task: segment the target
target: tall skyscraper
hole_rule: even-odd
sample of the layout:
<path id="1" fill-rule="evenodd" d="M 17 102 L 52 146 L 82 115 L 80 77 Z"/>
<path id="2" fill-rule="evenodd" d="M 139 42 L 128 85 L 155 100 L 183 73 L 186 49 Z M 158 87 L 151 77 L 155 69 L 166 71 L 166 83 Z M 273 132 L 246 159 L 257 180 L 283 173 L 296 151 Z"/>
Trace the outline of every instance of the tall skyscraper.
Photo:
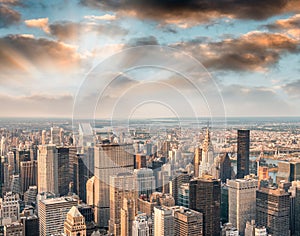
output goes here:
<path id="1" fill-rule="evenodd" d="M 293 181 L 290 189 L 289 192 L 291 192 L 291 201 L 290 220 L 290 224 L 291 234 L 296 236 L 300 236 L 300 181 Z"/>
<path id="2" fill-rule="evenodd" d="M 37 185 L 37 181 L 38 173 L 37 174 L 38 166 L 37 161 L 33 160 L 34 161 L 24 161 L 20 162 L 20 176 L 21 188 L 21 192 L 23 193 L 28 190 L 29 186 L 33 186 Z"/>
<path id="3" fill-rule="evenodd" d="M 300 161 L 282 161 L 278 162 L 278 171 L 276 177 L 276 182 L 279 186 L 280 182 L 280 181 L 284 180 L 288 182 L 297 181 L 295 180 L 300 180 Z"/>
<path id="4" fill-rule="evenodd" d="M 108 227 L 108 222 L 110 214 L 110 188 L 109 181 L 110 177 L 119 173 L 123 173 L 129 171 L 133 171 L 134 167 L 134 162 L 133 149 L 132 145 L 128 144 L 121 145 L 115 144 L 103 144 L 95 147 L 95 165 L 94 169 L 95 181 L 95 221 L 99 227 Z"/>
<path id="5" fill-rule="evenodd" d="M 128 193 L 126 194 L 123 199 L 123 205 L 121 209 L 121 232 L 121 236 L 125 236 L 132 235 L 132 232 L 133 222 L 137 213 L 136 199 L 136 195 L 134 191 L 130 193 Z"/>
<path id="6" fill-rule="evenodd" d="M 137 196 L 144 194 L 148 197 L 155 191 L 155 178 L 153 174 L 153 170 L 151 169 L 146 168 L 143 168 L 139 169 L 135 169 L 134 172 L 134 178 L 136 186 Z"/>
<path id="7" fill-rule="evenodd" d="M 29 186 L 28 190 L 24 193 L 24 201 L 26 205 L 31 205 L 31 204 L 36 202 L 36 197 L 38 192 L 37 191 L 37 186 Z"/>
<path id="8" fill-rule="evenodd" d="M 58 127 L 51 127 L 51 144 L 53 144 L 59 146 L 61 145 L 60 138 L 60 128 Z"/>
<path id="9" fill-rule="evenodd" d="M 27 216 L 21 217 L 21 221 L 23 225 L 23 235 L 28 236 L 39 236 L 39 218 L 35 215 L 31 215 Z"/>
<path id="10" fill-rule="evenodd" d="M 135 153 L 134 158 L 135 162 L 134 169 L 147 168 L 147 166 L 146 155 L 144 155 L 140 153 L 136 154 Z"/>
<path id="11" fill-rule="evenodd" d="M 39 201 L 38 205 L 38 214 L 40 219 L 39 221 L 40 235 L 42 236 L 46 236 L 56 234 L 62 234 L 64 231 L 64 222 L 69 211 L 73 206 L 77 206 L 77 200 L 74 199 L 70 197 L 63 197 L 61 198 L 53 198 L 42 200 Z"/>
<path id="12" fill-rule="evenodd" d="M 256 219 L 257 225 L 266 227 L 269 234 L 273 236 L 278 236 L 289 235 L 290 205 L 290 194 L 281 189 L 276 189 L 262 188 L 259 190 L 257 190 L 256 197 Z"/>
<path id="13" fill-rule="evenodd" d="M 57 147 L 58 165 L 57 173 L 58 177 L 58 191 L 60 195 L 60 196 L 64 196 L 68 194 L 69 190 L 69 184 L 71 180 L 71 177 L 69 173 L 69 148 L 61 147 Z"/>
<path id="14" fill-rule="evenodd" d="M 212 169 L 214 161 L 214 153 L 213 146 L 211 141 L 210 132 L 208 128 L 207 128 L 205 137 L 204 141 L 202 145 L 202 158 L 199 171 L 199 176 L 201 176 L 207 174 L 212 174 Z"/>
<path id="15" fill-rule="evenodd" d="M 79 211 L 76 206 L 72 206 L 72 207 L 67 214 L 66 219 L 64 223 L 64 234 L 67 236 L 86 236 L 86 230 L 85 219 Z"/>
<path id="16" fill-rule="evenodd" d="M 38 155 L 38 191 L 39 193 L 46 192 L 51 192 L 58 195 L 59 194 L 58 187 L 58 155 L 57 150 L 55 145 L 51 144 L 47 145 L 41 145 L 39 146 Z"/>
<path id="17" fill-rule="evenodd" d="M 227 180 L 228 191 L 229 201 L 229 221 L 232 225 L 238 229 L 239 233 L 243 236 L 247 221 L 255 220 L 256 209 L 256 192 L 258 185 L 258 180 L 249 178 L 247 179 Z"/>
<path id="18" fill-rule="evenodd" d="M 231 161 L 229 157 L 228 153 L 223 153 L 225 154 L 220 154 L 214 161 L 214 163 L 212 173 L 213 177 L 217 179 L 221 179 L 222 183 L 226 183 L 227 178 L 228 179 L 231 179 L 232 175 L 232 172 Z"/>
<path id="19" fill-rule="evenodd" d="M 249 175 L 249 162 L 250 142 L 250 130 L 238 130 L 237 145 L 237 178 L 240 179 L 245 177 L 243 176 Z"/>
<path id="20" fill-rule="evenodd" d="M 154 207 L 154 236 L 174 236 L 174 221 L 173 212 L 170 208 L 161 206 L 156 206 L 158 207 Z"/>
<path id="21" fill-rule="evenodd" d="M 199 166 L 202 160 L 202 149 L 200 147 L 196 147 L 195 150 L 194 158 L 193 162 L 194 168 L 194 177 L 199 177 Z"/>
<path id="22" fill-rule="evenodd" d="M 20 163 L 26 161 L 30 161 L 31 159 L 30 154 L 30 150 L 28 149 L 29 150 L 23 149 L 20 149 L 16 150 L 16 152 L 15 173 L 19 174 L 20 172 Z"/>
<path id="23" fill-rule="evenodd" d="M 110 210 L 109 231 L 110 233 L 116 236 L 120 236 L 121 234 L 121 210 L 124 203 L 124 198 L 126 197 L 130 197 L 129 195 L 133 196 L 133 199 L 136 200 L 136 190 L 135 185 L 134 178 L 132 174 L 127 172 L 128 173 L 119 173 L 119 174 L 115 176 L 111 176 L 110 181 Z"/>
<path id="24" fill-rule="evenodd" d="M 221 190 L 220 181 L 212 178 L 211 176 L 206 176 L 193 179 L 190 181 L 189 198 L 189 208 L 196 211 L 203 213 L 203 231 L 205 236 L 215 236 L 220 235 L 220 210 L 221 194 Z"/>

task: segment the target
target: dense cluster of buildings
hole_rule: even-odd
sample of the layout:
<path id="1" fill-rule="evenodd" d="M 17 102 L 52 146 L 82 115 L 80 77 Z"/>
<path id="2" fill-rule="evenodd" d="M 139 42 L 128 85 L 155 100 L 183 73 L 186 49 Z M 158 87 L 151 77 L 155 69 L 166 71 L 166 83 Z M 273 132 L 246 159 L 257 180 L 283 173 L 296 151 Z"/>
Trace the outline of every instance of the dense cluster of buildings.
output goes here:
<path id="1" fill-rule="evenodd" d="M 276 181 L 270 178 L 267 166 L 260 164 L 263 154 L 257 160 L 255 169 L 250 169 L 250 130 L 237 130 L 236 149 L 236 163 L 227 152 L 217 152 L 208 127 L 201 133 L 202 139 L 189 143 L 179 140 L 177 130 L 173 129 L 154 143 L 146 133 L 136 131 L 131 134 L 135 137 L 130 139 L 123 133 L 118 137 L 110 132 L 97 132 L 88 124 L 80 124 L 78 134 L 74 135 L 69 131 L 56 127 L 47 130 L 35 131 L 18 141 L 18 135 L 12 137 L 2 131 L 0 174 L 1 181 L 0 202 L 0 235 L 48 236 L 53 235 L 87 236 L 91 235 L 138 236 L 218 236 L 268 236 L 300 235 L 300 161 L 279 161 Z"/>

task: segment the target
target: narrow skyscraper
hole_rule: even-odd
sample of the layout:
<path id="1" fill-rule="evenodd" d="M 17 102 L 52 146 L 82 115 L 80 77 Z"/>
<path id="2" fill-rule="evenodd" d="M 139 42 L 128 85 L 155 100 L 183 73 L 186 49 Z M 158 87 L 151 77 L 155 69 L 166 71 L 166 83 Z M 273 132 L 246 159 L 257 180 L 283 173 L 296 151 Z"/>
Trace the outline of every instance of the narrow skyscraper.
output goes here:
<path id="1" fill-rule="evenodd" d="M 250 139 L 250 130 L 238 130 L 237 145 L 237 178 L 240 179 L 244 178 L 244 176 L 249 175 L 249 159 Z"/>

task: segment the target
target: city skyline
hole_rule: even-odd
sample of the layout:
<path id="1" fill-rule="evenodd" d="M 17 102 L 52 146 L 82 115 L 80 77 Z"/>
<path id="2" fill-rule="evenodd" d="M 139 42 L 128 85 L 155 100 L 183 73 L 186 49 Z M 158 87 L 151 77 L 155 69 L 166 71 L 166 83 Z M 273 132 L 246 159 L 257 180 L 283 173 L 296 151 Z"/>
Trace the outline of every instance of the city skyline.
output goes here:
<path id="1" fill-rule="evenodd" d="M 203 67 L 204 75 L 198 74 L 198 81 L 192 80 L 206 93 L 204 98 L 209 101 L 209 108 L 221 107 L 225 109 L 220 116 L 237 117 L 300 116 L 299 102 L 300 82 L 299 78 L 300 8 L 300 1 L 257 1 L 245 2 L 235 1 L 229 2 L 220 0 L 212 4 L 208 1 L 166 1 L 149 1 L 141 3 L 132 0 L 116 2 L 91 0 L 73 1 L 42 1 L 0 0 L 0 7 L 0 85 L 0 96 L 2 107 L 1 117 L 72 117 L 74 101 L 87 74 L 102 61 L 110 56 L 132 47 L 154 45 L 178 50 L 198 60 Z M 142 68 L 128 71 L 115 81 L 105 94 L 93 90 L 89 95 L 104 95 L 100 109 L 95 113 L 97 118 L 111 118 L 110 107 L 116 105 L 120 99 L 134 102 L 137 97 L 143 97 L 145 103 L 131 114 L 134 118 L 176 117 L 171 108 L 180 114 L 186 111 L 169 103 L 169 99 L 181 104 L 181 96 L 196 89 L 187 84 L 183 78 L 167 70 L 159 71 Z M 187 99 L 193 106 L 204 103 L 197 97 L 191 97 Z M 166 84 L 180 88 L 179 92 L 170 91 L 158 85 Z M 154 86 L 143 87 L 143 80 L 155 81 Z M 224 105 L 214 99 L 214 93 L 223 99 Z M 120 108 L 118 116 L 128 118 L 127 114 Z M 199 112 L 201 116 L 210 116 L 204 109 Z M 157 103 L 150 101 L 148 97 L 154 97 Z M 134 62 L 134 56 L 127 61 Z M 187 116 L 196 117 L 189 112 Z M 170 98 L 165 97 L 166 90 Z M 210 87 L 215 82 L 217 87 Z"/>

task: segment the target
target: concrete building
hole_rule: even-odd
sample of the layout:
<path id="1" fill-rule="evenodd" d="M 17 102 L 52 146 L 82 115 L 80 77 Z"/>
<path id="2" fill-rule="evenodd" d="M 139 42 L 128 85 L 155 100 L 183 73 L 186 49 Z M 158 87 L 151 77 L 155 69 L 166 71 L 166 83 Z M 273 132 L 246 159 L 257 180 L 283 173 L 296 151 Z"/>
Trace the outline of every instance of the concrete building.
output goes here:
<path id="1" fill-rule="evenodd" d="M 77 206 L 78 203 L 77 200 L 70 197 L 63 197 L 59 198 L 52 198 L 39 201 L 38 205 L 38 214 L 40 219 L 39 223 L 40 235 L 43 236 L 48 236 L 54 234 L 60 234 L 64 232 L 64 222 L 69 211 L 73 206 Z"/>
<path id="2" fill-rule="evenodd" d="M 86 230 L 85 219 L 79 211 L 76 206 L 72 206 L 72 207 L 67 214 L 66 219 L 64 222 L 64 234 L 67 236 L 86 236 Z"/>
<path id="3" fill-rule="evenodd" d="M 150 236 L 153 234 L 150 234 L 150 228 L 152 228 L 152 221 L 151 217 L 148 217 L 145 213 L 141 213 L 136 216 L 133 222 L 132 231 L 132 236 Z"/>
<path id="4" fill-rule="evenodd" d="M 235 227 L 236 227 L 241 235 L 242 236 L 244 235 L 244 230 L 246 226 L 246 222 L 255 219 L 256 209 L 255 211 L 256 205 L 256 192 L 258 185 L 258 180 L 249 178 L 243 178 L 245 179 L 227 180 L 228 191 L 229 207 L 229 222 Z"/>
<path id="5" fill-rule="evenodd" d="M 211 176 L 206 176 L 193 179 L 190 181 L 189 196 L 189 208 L 196 211 L 203 213 L 203 231 L 205 236 L 213 236 L 220 235 L 220 213 L 221 191 L 220 180 L 213 179 Z"/>
<path id="6" fill-rule="evenodd" d="M 31 205 L 31 204 L 36 202 L 36 197 L 38 192 L 37 191 L 37 186 L 29 186 L 28 190 L 24 193 L 24 201 L 26 205 Z"/>
<path id="7" fill-rule="evenodd" d="M 51 192 L 57 195 L 59 194 L 58 187 L 58 155 L 57 150 L 55 145 L 49 144 L 51 145 L 41 145 L 39 146 L 38 155 L 38 191 L 39 193 L 46 192 Z"/>
<path id="8" fill-rule="evenodd" d="M 142 195 L 143 194 L 147 196 L 148 198 L 155 190 L 155 178 L 153 174 L 153 170 L 151 169 L 145 168 L 141 168 L 139 169 L 135 169 L 134 172 L 134 180 L 136 185 L 137 195 L 138 196 Z"/>
<path id="9" fill-rule="evenodd" d="M 203 175 L 211 175 L 212 173 L 212 169 L 214 162 L 214 153 L 213 146 L 211 141 L 210 132 L 208 128 L 207 128 L 205 137 L 204 141 L 202 145 L 202 152 L 201 161 L 199 169 L 199 175 L 200 177 Z"/>
<path id="10" fill-rule="evenodd" d="M 188 208 L 189 206 L 189 183 L 185 183 L 181 185 L 179 189 L 178 196 L 178 205 L 181 206 Z"/>
<path id="11" fill-rule="evenodd" d="M 203 214 L 185 207 L 181 207 L 175 206 L 176 207 L 171 207 L 174 217 L 174 235 L 177 236 L 202 236 L 203 234 Z"/>
<path id="12" fill-rule="evenodd" d="M 268 236 L 267 231 L 265 226 L 258 226 L 255 224 L 255 220 L 250 221 L 252 222 L 248 221 L 246 224 L 245 232 L 245 236 Z"/>
<path id="13" fill-rule="evenodd" d="M 287 161 L 281 161 L 279 162 L 278 163 L 278 171 L 276 177 L 276 183 L 279 185 L 282 180 L 284 180 L 288 182 L 297 181 L 295 180 L 300 180 L 300 161 L 295 162 Z"/>
<path id="14" fill-rule="evenodd" d="M 239 232 L 237 228 L 232 225 L 232 223 L 227 223 L 223 225 L 221 233 L 222 236 L 239 236 Z"/>
<path id="15" fill-rule="evenodd" d="M 3 198 L 0 198 L 0 225 L 4 225 L 9 224 L 13 222 L 15 222 L 19 220 L 20 205 L 19 200 L 19 195 L 17 194 L 13 194 L 12 192 L 8 192 L 3 195 Z"/>
<path id="16" fill-rule="evenodd" d="M 174 219 L 173 212 L 170 208 L 161 206 L 158 206 L 154 208 L 154 236 L 174 236 Z"/>
<path id="17" fill-rule="evenodd" d="M 14 222 L 10 224 L 6 224 L 4 227 L 4 236 L 21 236 L 25 235 L 23 231 L 23 227 L 22 223 L 16 222 Z"/>
<path id="18" fill-rule="evenodd" d="M 128 173 L 121 173 L 115 176 L 111 176 L 110 191 L 110 210 L 109 231 L 110 233 L 116 236 L 120 236 L 121 234 L 121 211 L 122 207 L 124 204 L 124 199 L 130 197 L 129 201 L 130 200 L 136 201 L 136 191 L 134 177 L 132 174 L 127 172 Z M 133 210 L 136 212 L 136 209 Z M 135 209 L 135 205 L 134 203 L 134 207 Z"/>
<path id="19" fill-rule="evenodd" d="M 257 190 L 256 199 L 256 221 L 257 225 L 266 227 L 269 234 L 272 234 L 272 236 L 276 236 L 289 235 L 290 217 L 290 194 L 284 191 L 285 190 L 279 189 L 262 188 L 259 190 Z"/>
<path id="20" fill-rule="evenodd" d="M 38 165 L 37 161 L 33 160 L 34 161 L 21 161 L 20 164 L 20 173 L 21 191 L 22 193 L 26 192 L 28 190 L 29 186 L 36 186 L 38 182 L 38 178 L 37 180 L 38 175 L 37 170 L 38 172 Z"/>
<path id="21" fill-rule="evenodd" d="M 119 173 L 125 173 L 123 172 L 133 171 L 134 167 L 134 162 L 133 149 L 132 145 L 126 144 L 122 145 L 114 144 L 104 144 L 95 147 L 95 165 L 94 169 L 95 181 L 95 202 L 95 221 L 99 227 L 108 227 L 108 223 L 110 216 L 110 177 Z"/>

